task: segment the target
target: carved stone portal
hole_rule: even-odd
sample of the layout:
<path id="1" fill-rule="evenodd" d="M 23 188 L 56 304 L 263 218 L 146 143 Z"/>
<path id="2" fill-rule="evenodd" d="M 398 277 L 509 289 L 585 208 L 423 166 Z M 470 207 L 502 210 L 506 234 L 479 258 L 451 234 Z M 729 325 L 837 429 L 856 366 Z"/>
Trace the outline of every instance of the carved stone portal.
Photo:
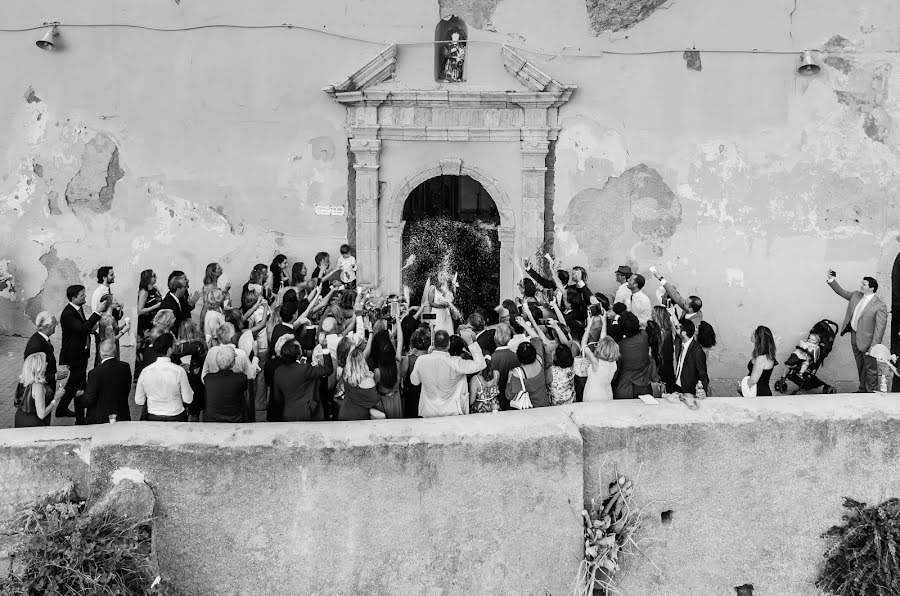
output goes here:
<path id="1" fill-rule="evenodd" d="M 361 283 L 377 285 L 388 291 L 399 291 L 401 283 L 401 233 L 404 202 L 412 190 L 425 180 L 438 175 L 467 175 L 478 181 L 491 195 L 501 215 L 498 234 L 501 245 L 500 271 L 502 296 L 512 296 L 515 290 L 515 263 L 518 255 L 538 255 L 544 250 L 546 157 L 551 143 L 558 139 L 559 125 L 558 109 L 570 98 L 576 87 L 557 81 L 507 47 L 501 49 L 505 69 L 526 87 L 528 91 L 484 90 L 405 90 L 379 89 L 378 84 L 394 77 L 396 66 L 396 46 L 392 45 L 342 82 L 322 89 L 346 107 L 346 126 L 349 149 L 354 154 L 355 192 L 356 244 Z M 460 141 L 478 142 L 519 141 L 522 160 L 522 195 L 515 206 L 494 178 L 488 174 L 490 164 L 468 164 L 451 155 L 421 172 L 412 173 L 389 197 L 379 197 L 381 142 L 386 141 L 433 142 Z M 385 230 L 383 246 L 379 242 L 379 229 Z"/>

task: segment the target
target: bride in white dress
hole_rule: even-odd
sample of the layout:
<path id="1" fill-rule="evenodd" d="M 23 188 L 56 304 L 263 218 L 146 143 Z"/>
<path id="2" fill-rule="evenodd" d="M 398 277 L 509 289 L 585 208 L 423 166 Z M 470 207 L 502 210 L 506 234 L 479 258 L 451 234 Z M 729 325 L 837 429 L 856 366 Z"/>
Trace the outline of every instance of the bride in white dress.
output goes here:
<path id="1" fill-rule="evenodd" d="M 458 315 L 458 311 L 453 303 L 454 295 L 451 289 L 456 287 L 456 275 L 451 276 L 445 272 L 441 272 L 438 276 L 438 287 L 432 286 L 428 277 L 423 295 L 426 302 L 429 306 L 429 311 L 436 315 L 433 325 L 434 331 L 443 330 L 452 335 L 455 330 L 454 317 Z"/>

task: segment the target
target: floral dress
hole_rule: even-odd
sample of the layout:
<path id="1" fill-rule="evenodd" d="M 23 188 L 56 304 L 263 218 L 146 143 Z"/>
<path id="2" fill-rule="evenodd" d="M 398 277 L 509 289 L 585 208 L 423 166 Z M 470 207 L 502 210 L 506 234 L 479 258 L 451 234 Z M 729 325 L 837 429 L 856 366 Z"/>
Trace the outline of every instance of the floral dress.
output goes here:
<path id="1" fill-rule="evenodd" d="M 479 377 L 479 387 L 476 394 L 475 402 L 472 404 L 470 412 L 474 414 L 477 413 L 488 413 L 499 410 L 499 388 L 497 384 L 493 382 L 486 384 L 484 380 Z"/>
<path id="2" fill-rule="evenodd" d="M 575 371 L 573 367 L 569 367 L 563 368 L 555 366 L 551 366 L 550 370 L 551 378 L 548 388 L 551 406 L 573 403 L 575 397 L 574 384 Z"/>

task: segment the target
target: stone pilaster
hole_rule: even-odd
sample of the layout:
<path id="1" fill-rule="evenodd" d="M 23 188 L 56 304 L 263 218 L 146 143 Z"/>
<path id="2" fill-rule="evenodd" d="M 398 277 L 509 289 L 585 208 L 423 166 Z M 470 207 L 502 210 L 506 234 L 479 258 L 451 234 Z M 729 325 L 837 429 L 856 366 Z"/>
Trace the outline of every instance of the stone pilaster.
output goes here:
<path id="1" fill-rule="evenodd" d="M 516 263 L 515 230 L 510 226 L 500 226 L 498 229 L 498 239 L 500 243 L 500 291 L 501 299 L 516 295 L 515 281 Z"/>
<path id="2" fill-rule="evenodd" d="M 522 220 L 521 224 L 522 236 L 524 244 L 522 248 L 526 256 L 539 256 L 544 246 L 545 178 L 546 160 L 549 144 L 548 140 L 523 140 L 521 148 L 522 154 Z"/>
<path id="3" fill-rule="evenodd" d="M 355 157 L 354 168 L 356 172 L 356 250 L 358 269 L 358 284 L 373 285 L 379 284 L 378 227 L 379 173 L 381 141 L 373 139 L 363 139 L 349 138 L 350 148 Z"/>

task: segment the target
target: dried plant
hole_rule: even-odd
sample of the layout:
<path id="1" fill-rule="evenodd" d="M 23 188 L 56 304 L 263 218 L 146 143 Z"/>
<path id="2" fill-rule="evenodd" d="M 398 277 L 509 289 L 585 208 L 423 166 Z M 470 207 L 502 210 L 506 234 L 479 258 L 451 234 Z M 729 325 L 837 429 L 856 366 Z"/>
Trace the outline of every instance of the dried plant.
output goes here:
<path id="1" fill-rule="evenodd" d="M 572 596 L 592 596 L 598 593 L 603 595 L 620 593 L 616 574 L 623 566 L 626 558 L 635 555 L 644 555 L 639 543 L 650 538 L 636 539 L 636 533 L 641 529 L 646 509 L 658 501 L 649 502 L 642 507 L 637 506 L 634 497 L 634 482 L 616 473 L 616 479 L 608 485 L 606 496 L 599 500 L 592 499 L 590 508 L 581 511 L 584 530 L 584 557 L 580 564 Z"/>
<path id="2" fill-rule="evenodd" d="M 821 536 L 835 540 L 824 554 L 826 561 L 815 584 L 827 594 L 839 596 L 892 596 L 900 594 L 900 516 L 900 499 L 893 498 L 873 507 L 869 507 L 864 503 L 845 497 L 844 506 L 848 511 L 842 515 L 843 523 L 828 530 Z"/>

